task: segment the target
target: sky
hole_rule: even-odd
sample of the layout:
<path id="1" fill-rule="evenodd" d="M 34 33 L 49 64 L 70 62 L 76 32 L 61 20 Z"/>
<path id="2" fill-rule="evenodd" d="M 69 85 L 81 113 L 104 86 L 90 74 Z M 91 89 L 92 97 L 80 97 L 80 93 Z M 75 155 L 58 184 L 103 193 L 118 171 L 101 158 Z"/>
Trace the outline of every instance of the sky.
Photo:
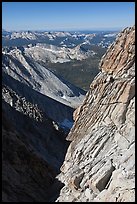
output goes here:
<path id="1" fill-rule="evenodd" d="M 129 26 L 133 26 L 135 23 L 135 2 L 2 2 L 2 28 L 10 31 L 17 30 L 15 31 L 24 30 L 69 30 L 113 30 L 122 29 Z"/>

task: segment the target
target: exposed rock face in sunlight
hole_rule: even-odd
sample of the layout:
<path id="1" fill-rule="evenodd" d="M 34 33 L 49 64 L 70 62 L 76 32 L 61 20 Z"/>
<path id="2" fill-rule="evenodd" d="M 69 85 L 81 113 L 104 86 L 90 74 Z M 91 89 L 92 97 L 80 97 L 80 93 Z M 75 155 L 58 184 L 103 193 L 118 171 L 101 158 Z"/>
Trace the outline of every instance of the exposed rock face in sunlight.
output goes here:
<path id="1" fill-rule="evenodd" d="M 100 72 L 91 84 L 89 90 L 83 103 L 74 113 L 74 124 L 67 138 L 71 142 L 66 155 L 65 160 L 61 168 L 61 172 L 58 176 L 58 179 L 66 185 L 61 190 L 59 198 L 55 201 L 60 202 L 106 202 L 135 202 L 135 26 L 133 27 L 124 29 L 118 36 L 115 42 L 110 46 L 100 62 Z"/>

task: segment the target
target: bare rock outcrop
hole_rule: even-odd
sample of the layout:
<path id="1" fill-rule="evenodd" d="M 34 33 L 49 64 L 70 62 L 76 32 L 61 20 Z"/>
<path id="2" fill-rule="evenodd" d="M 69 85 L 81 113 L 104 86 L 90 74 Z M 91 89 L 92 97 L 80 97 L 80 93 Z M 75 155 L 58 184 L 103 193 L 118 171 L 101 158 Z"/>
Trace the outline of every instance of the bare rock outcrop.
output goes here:
<path id="1" fill-rule="evenodd" d="M 115 42 L 110 46 L 100 62 L 100 73 L 95 78 L 91 85 L 89 90 L 83 103 L 74 113 L 74 118 L 75 122 L 67 138 L 71 143 L 69 147 L 63 164 L 61 168 L 61 174 L 58 175 L 58 179 L 66 185 L 61 190 L 60 195 L 56 202 L 104 202 L 135 202 L 135 122 L 135 26 L 125 29 L 119 34 Z"/>

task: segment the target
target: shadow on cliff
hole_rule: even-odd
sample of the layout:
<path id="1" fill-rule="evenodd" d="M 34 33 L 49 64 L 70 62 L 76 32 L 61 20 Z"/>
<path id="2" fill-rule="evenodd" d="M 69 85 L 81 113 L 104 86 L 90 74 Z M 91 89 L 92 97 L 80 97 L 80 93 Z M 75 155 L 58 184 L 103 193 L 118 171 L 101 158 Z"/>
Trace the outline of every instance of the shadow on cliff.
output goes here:
<path id="1" fill-rule="evenodd" d="M 4 189 L 4 195 L 3 202 L 28 202 L 26 201 L 35 202 L 45 202 L 49 200 L 51 202 L 57 198 L 60 190 L 63 186 L 63 184 L 54 178 L 60 173 L 60 168 L 64 161 L 67 150 L 69 143 L 66 139 L 67 134 L 60 128 L 56 129 L 52 121 L 63 121 L 63 119 L 67 118 L 73 121 L 73 113 L 74 109 L 63 104 L 40 93 L 35 90 L 27 85 L 22 83 L 3 72 L 2 77 L 3 84 L 8 87 L 21 97 L 25 97 L 26 101 L 30 102 L 32 104 L 37 104 L 43 115 L 44 121 L 40 122 L 35 120 L 24 114 L 16 110 L 3 100 L 2 103 L 2 111 L 3 115 L 2 124 L 4 128 L 3 130 L 5 133 L 3 137 L 4 144 L 3 149 L 3 171 L 4 175 L 3 179 Z M 38 161 L 32 165 L 31 160 Z M 44 178 L 44 168 L 47 174 Z M 25 146 L 21 153 L 22 145 Z M 17 184 L 14 179 L 15 177 L 17 181 Z M 16 171 L 17 175 L 13 175 Z M 11 175 L 11 179 L 7 178 Z M 39 164 L 40 168 L 36 166 Z M 9 170 L 12 168 L 13 172 Z M 37 195 L 37 191 L 39 194 L 40 196 Z M 32 173 L 28 173 L 29 170 Z M 5 137 L 7 138 L 5 141 Z M 37 196 L 33 195 L 36 194 Z"/>
<path id="2" fill-rule="evenodd" d="M 48 202 L 55 202 L 59 196 L 60 195 L 60 191 L 64 186 L 64 184 L 57 179 L 55 177 L 55 179 L 49 190 L 48 195 L 48 199 L 47 197 Z"/>
<path id="3" fill-rule="evenodd" d="M 37 121 L 22 113 L 18 111 L 17 111 L 7 103 L 6 102 L 2 100 L 2 110 L 4 117 L 2 123 L 8 130 L 8 127 L 12 127 L 12 129 L 16 131 L 23 136 L 20 138 L 23 142 L 27 143 L 32 146 L 35 150 L 39 152 L 39 153 L 44 159 L 48 161 L 48 158 L 50 158 L 49 160 L 52 165 L 56 167 L 54 168 L 58 171 L 64 160 L 65 155 L 68 147 L 69 146 L 69 142 L 65 139 L 67 135 L 61 128 L 57 129 L 54 127 L 53 120 L 48 117 L 48 116 L 43 118 L 45 119 L 41 122 L 42 121 Z M 54 157 L 55 158 L 58 162 L 54 161 Z M 52 159 L 53 156 L 53 161 Z"/>
<path id="4" fill-rule="evenodd" d="M 2 109 L 3 143 L 3 162 L 2 160 L 3 173 L 2 180 L 4 196 L 3 197 L 3 202 L 44 202 L 54 202 L 58 196 L 61 188 L 63 187 L 63 184 L 54 178 L 60 173 L 60 168 L 64 160 L 69 143 L 65 139 L 65 134 L 61 131 L 57 131 L 54 127 L 51 119 L 47 118 L 45 122 L 39 122 L 17 111 L 3 100 Z M 40 196 L 36 195 L 39 194 Z"/>
<path id="5" fill-rule="evenodd" d="M 16 110 L 3 100 L 2 106 L 2 110 L 3 116 L 2 120 L 3 132 L 3 159 L 2 163 L 3 171 L 2 181 L 3 197 L 2 196 L 3 202 L 54 202 L 58 196 L 60 190 L 63 186 L 63 184 L 54 178 L 60 173 L 60 168 L 64 160 L 69 143 L 66 139 L 66 133 L 64 133 L 62 129 L 57 130 L 53 124 L 53 120 L 46 115 L 46 112 L 44 115 L 44 122 L 37 121 L 22 113 Z"/>

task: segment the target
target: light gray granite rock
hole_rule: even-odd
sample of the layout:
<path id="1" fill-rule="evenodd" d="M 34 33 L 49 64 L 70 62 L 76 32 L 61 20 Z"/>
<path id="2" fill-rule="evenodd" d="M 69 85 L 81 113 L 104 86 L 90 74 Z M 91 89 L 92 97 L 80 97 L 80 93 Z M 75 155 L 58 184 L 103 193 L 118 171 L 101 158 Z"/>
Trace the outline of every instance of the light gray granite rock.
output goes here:
<path id="1" fill-rule="evenodd" d="M 76 198 L 72 202 L 135 202 L 135 123 L 135 51 L 134 47 L 135 41 L 135 25 L 134 27 L 123 30 L 118 36 L 115 42 L 111 45 L 106 53 L 103 57 L 100 63 L 100 73 L 95 78 L 91 85 L 89 90 L 83 103 L 74 113 L 74 118 L 75 122 L 67 138 L 71 143 L 69 147 L 63 164 L 61 170 L 62 171 L 58 177 L 66 185 L 60 190 L 60 195 L 57 200 L 59 202 L 65 202 L 69 200 L 71 203 L 74 196 Z M 83 174 L 77 187 L 75 180 L 80 175 L 73 169 L 79 168 Z M 68 189 L 69 195 L 66 196 L 64 189 Z M 75 196 L 77 191 L 79 196 Z"/>

